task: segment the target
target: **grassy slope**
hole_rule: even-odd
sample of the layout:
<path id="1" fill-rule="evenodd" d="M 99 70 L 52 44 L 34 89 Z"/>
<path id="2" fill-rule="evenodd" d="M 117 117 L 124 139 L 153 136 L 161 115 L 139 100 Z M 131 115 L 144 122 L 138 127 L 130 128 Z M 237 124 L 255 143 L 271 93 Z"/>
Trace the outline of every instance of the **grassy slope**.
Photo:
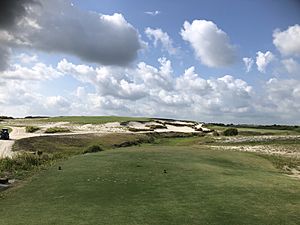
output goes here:
<path id="1" fill-rule="evenodd" d="M 69 122 L 81 124 L 101 124 L 111 122 L 118 122 L 137 121 L 149 121 L 150 119 L 142 117 L 127 117 L 109 116 L 65 116 L 61 117 L 54 117 L 45 119 L 42 121 L 51 122 Z"/>
<path id="2" fill-rule="evenodd" d="M 72 158 L 36 175 L 29 183 L 20 188 L 8 191 L 8 196 L 0 201 L 1 206 L 0 211 L 1 218 L 0 224 L 103 224 L 253 224 L 297 224 L 300 219 L 299 213 L 300 207 L 300 182 L 289 178 L 279 173 L 269 161 L 253 154 L 236 152 L 213 151 L 199 147 L 168 146 L 160 145 L 125 148 L 93 154 L 81 155 Z M 62 165 L 63 171 L 57 171 L 58 165 Z"/>
<path id="3" fill-rule="evenodd" d="M 241 127 L 237 127 L 238 130 L 241 135 L 298 135 L 300 134 L 300 130 L 298 129 L 278 129 L 274 128 L 264 129 L 257 127 L 258 128 Z M 216 130 L 222 132 L 230 127 L 224 126 L 211 125 L 207 125 L 208 128 Z"/>
<path id="4" fill-rule="evenodd" d="M 150 142 L 151 137 L 146 134 L 133 134 L 127 133 L 122 134 L 115 133 L 117 134 L 112 134 L 94 135 L 90 134 L 78 135 L 45 136 L 41 137 L 35 137 L 17 140 L 13 148 L 14 151 L 20 151 L 24 150 L 31 151 L 41 151 L 45 153 L 59 153 L 68 155 L 72 155 L 77 153 L 81 154 L 88 146 L 94 145 L 98 145 L 103 148 L 108 149 L 126 142 L 131 143 L 135 143 L 137 144 L 143 142 Z"/>

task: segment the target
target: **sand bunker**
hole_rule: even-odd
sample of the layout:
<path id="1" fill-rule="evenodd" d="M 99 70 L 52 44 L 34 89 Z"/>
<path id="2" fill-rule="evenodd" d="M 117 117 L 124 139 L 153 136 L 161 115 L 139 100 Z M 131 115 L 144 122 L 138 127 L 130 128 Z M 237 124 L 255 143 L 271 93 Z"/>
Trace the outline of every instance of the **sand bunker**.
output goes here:
<path id="1" fill-rule="evenodd" d="M 203 124 L 192 122 L 181 121 L 171 120 L 154 120 L 147 122 L 142 122 L 134 121 L 120 124 L 119 122 L 114 122 L 102 124 L 84 124 L 84 125 L 69 123 L 71 122 L 41 123 L 43 122 L 30 123 L 31 126 L 36 126 L 40 128 L 40 130 L 34 133 L 26 133 L 24 121 L 20 121 L 20 123 L 14 122 L 13 126 L 8 126 L 13 129 L 10 135 L 10 140 L 0 140 L 0 158 L 9 157 L 13 157 L 15 153 L 11 150 L 14 143 L 14 141 L 19 139 L 40 136 L 70 135 L 83 134 L 96 134 L 111 133 L 154 132 L 182 132 L 186 133 L 197 132 L 202 132 L 203 128 Z M 48 128 L 52 128 L 55 127 L 67 128 L 70 132 L 66 133 L 57 133 L 49 134 L 44 133 Z M 202 130 L 195 128 L 197 127 L 202 127 Z"/>

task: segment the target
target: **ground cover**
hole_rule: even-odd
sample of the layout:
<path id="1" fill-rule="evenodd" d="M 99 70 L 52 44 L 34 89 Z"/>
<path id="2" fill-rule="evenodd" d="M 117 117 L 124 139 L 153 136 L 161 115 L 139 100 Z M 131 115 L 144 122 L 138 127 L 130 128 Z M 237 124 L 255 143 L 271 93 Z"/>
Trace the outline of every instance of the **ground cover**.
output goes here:
<path id="1" fill-rule="evenodd" d="M 297 224 L 300 218 L 298 213 L 300 209 L 300 182 L 283 175 L 274 167 L 270 161 L 251 153 L 215 151 L 210 150 L 205 147 L 193 147 L 158 145 L 123 148 L 91 154 L 79 155 L 57 163 L 48 169 L 39 173 L 20 188 L 9 190 L 4 198 L 0 200 L 2 206 L 0 210 L 1 217 L 0 224 L 41 224 L 75 224 Z"/>

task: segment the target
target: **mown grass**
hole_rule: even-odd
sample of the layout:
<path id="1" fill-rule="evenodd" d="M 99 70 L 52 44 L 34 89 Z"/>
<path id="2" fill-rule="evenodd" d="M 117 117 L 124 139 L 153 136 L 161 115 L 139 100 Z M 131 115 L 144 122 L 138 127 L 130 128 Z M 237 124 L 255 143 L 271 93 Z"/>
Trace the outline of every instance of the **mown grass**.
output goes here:
<path id="1" fill-rule="evenodd" d="M 143 146 L 147 145 L 164 146 L 189 146 L 192 148 L 198 148 L 202 146 L 210 147 L 210 145 L 229 146 L 242 146 L 249 145 L 253 146 L 266 145 L 283 148 L 287 150 L 292 147 L 294 152 L 300 144 L 300 140 L 295 139 L 279 140 L 248 141 L 235 143 L 236 142 L 230 142 L 226 143 L 221 140 L 217 140 L 211 135 L 202 136 L 201 134 L 196 135 L 179 133 L 162 133 L 124 134 L 113 134 L 94 135 L 92 134 L 52 136 L 33 137 L 19 140 L 18 139 L 13 147 L 13 151 L 27 151 L 35 153 L 39 152 L 43 156 L 42 164 L 52 163 L 53 160 L 64 159 L 74 155 L 82 154 L 88 152 L 88 148 L 91 146 L 98 146 L 103 150 L 107 150 L 120 147 L 125 147 L 135 145 Z M 300 166 L 300 161 L 293 158 L 277 156 L 264 156 L 274 164 L 276 168 L 282 169 L 284 165 L 291 166 L 291 168 L 296 168 L 296 166 Z M 24 173 L 21 171 L 16 171 L 12 173 L 10 169 L 9 173 L 11 177 Z M 26 170 L 24 174 L 27 174 Z"/>
<path id="2" fill-rule="evenodd" d="M 92 154 L 75 156 L 68 160 L 59 162 L 47 170 L 42 171 L 21 188 L 9 190 L 0 202 L 1 206 L 0 211 L 1 218 L 0 224 L 24 224 L 28 225 L 35 224 L 127 224 L 227 224 L 298 224 L 300 217 L 300 183 L 280 174 L 269 161 L 259 156 L 250 153 L 214 151 L 201 147 L 196 148 L 181 146 L 171 146 L 155 145 L 124 148 Z M 58 170 L 59 165 L 62 170 Z"/>

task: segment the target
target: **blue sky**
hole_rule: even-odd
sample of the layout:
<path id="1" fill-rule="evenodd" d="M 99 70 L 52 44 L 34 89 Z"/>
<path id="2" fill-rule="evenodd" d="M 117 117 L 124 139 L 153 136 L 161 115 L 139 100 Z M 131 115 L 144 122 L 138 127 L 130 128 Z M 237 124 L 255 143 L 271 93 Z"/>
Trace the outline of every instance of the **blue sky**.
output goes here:
<path id="1" fill-rule="evenodd" d="M 8 90 L 12 92 L 12 97 L 8 98 L 0 94 L 0 105 L 5 114 L 16 116 L 37 115 L 117 115 L 165 117 L 234 123 L 267 123 L 300 124 L 300 38 L 300 2 L 295 0 L 280 1 L 268 0 L 187 1 L 171 0 L 158 1 L 118 0 L 100 1 L 93 0 L 83 1 L 55 0 L 50 2 L 39 0 L 39 4 L 34 4 L 32 0 L 25 0 L 21 14 L 13 1 L 2 9 L 15 13 L 1 19 L 0 28 L 0 89 L 2 93 Z"/>

